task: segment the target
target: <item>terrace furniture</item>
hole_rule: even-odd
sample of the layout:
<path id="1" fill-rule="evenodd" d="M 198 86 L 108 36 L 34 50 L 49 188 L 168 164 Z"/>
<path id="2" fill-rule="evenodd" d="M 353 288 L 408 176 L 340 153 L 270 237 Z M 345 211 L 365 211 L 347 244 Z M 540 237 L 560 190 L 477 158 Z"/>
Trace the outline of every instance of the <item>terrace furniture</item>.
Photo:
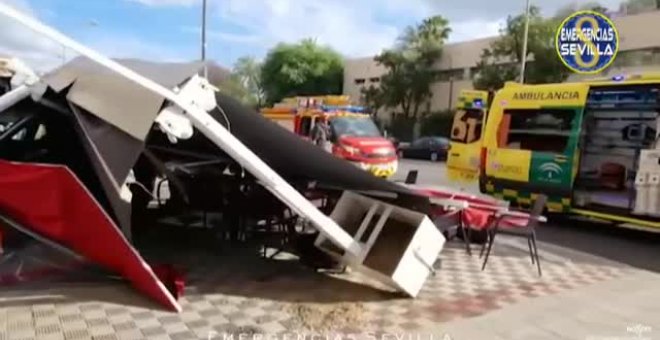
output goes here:
<path id="1" fill-rule="evenodd" d="M 500 234 L 504 234 L 512 236 L 523 237 L 527 239 L 532 264 L 536 264 L 539 276 L 542 275 L 537 246 L 536 241 L 536 234 L 535 230 L 539 223 L 546 222 L 546 218 L 542 214 L 547 201 L 547 196 L 540 194 L 536 198 L 529 214 L 515 211 L 503 211 L 495 213 L 493 220 L 487 230 L 488 242 L 483 245 L 481 250 L 480 257 L 485 253 L 484 261 L 481 270 L 485 270 L 488 260 L 496 235 Z"/>

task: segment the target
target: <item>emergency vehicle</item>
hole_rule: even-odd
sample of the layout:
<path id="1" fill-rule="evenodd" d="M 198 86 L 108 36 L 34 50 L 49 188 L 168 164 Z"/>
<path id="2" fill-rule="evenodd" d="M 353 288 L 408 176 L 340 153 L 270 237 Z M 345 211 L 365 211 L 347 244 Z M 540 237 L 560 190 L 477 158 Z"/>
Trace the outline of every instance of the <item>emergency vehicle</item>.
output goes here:
<path id="1" fill-rule="evenodd" d="M 346 160 L 378 177 L 389 178 L 396 172 L 398 165 L 398 160 L 395 147 L 391 141 L 384 137 L 368 113 L 362 107 L 350 105 L 350 98 L 346 96 L 323 96 L 319 97 L 303 97 L 287 98 L 270 108 L 261 109 L 262 114 L 303 138 L 311 140 L 314 125 L 321 119 L 327 119 L 330 130 L 329 140 L 332 145 L 332 153 L 336 156 Z"/>
<path id="2" fill-rule="evenodd" d="M 618 76 L 575 83 L 532 85 L 509 83 L 495 94 L 489 110 L 479 105 L 479 99 L 488 96 L 486 92 L 464 96 L 463 100 L 472 101 L 477 106 L 458 110 L 454 119 L 451 134 L 451 147 L 448 157 L 449 177 L 455 180 L 479 180 L 480 191 L 522 206 L 528 206 L 537 194 L 544 193 L 549 197 L 547 208 L 549 212 L 576 214 L 587 218 L 614 223 L 618 226 L 660 232 L 660 144 L 658 140 L 660 101 L 660 74 L 654 75 Z"/>

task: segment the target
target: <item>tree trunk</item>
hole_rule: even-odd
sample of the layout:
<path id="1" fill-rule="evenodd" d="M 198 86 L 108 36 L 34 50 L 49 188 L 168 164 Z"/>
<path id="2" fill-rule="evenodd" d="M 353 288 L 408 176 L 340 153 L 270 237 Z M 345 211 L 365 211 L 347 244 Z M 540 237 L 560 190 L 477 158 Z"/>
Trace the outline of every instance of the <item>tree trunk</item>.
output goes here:
<path id="1" fill-rule="evenodd" d="M 413 117 L 416 118 L 418 117 L 418 115 L 420 104 L 419 102 L 415 102 L 414 107 L 413 113 Z"/>
<path id="2" fill-rule="evenodd" d="M 406 118 L 409 118 L 410 110 L 410 101 L 407 99 L 405 97 L 401 103 L 401 106 L 403 113 Z"/>

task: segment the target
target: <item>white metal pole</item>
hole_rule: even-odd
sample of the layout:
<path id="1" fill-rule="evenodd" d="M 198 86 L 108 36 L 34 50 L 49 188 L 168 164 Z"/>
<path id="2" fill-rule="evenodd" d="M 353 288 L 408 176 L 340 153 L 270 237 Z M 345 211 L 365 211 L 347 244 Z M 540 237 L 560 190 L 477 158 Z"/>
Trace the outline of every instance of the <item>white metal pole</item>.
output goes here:
<path id="1" fill-rule="evenodd" d="M 2 112 L 8 108 L 14 105 L 22 100 L 26 98 L 30 95 L 30 90 L 27 85 L 22 85 L 6 93 L 0 97 L 0 112 Z"/>
<path id="2" fill-rule="evenodd" d="M 5 4 L 0 2 L 0 13 L 5 15 L 73 50 L 87 57 L 101 65 L 121 75 L 127 79 L 169 100 L 173 103 L 182 108 L 197 129 L 256 177 L 264 186 L 293 210 L 309 220 L 330 240 L 348 252 L 356 255 L 360 254 L 361 247 L 351 236 L 331 219 L 320 211 L 300 193 L 281 177 L 248 148 L 205 111 L 192 103 L 184 100 L 172 91 L 87 47 L 67 37 L 61 33 L 22 13 Z"/>
<path id="3" fill-rule="evenodd" d="M 207 0 L 202 0 L 202 13 L 201 42 L 201 59 L 204 64 L 204 77 L 208 79 L 208 69 L 206 63 L 206 55 L 207 41 L 206 37 L 207 15 Z"/>
<path id="4" fill-rule="evenodd" d="M 525 19 L 524 34 L 523 41 L 523 45 L 521 58 L 520 75 L 520 83 L 524 83 L 525 79 L 525 72 L 527 56 L 527 46 L 528 42 L 529 24 L 530 0 L 526 0 Z"/>

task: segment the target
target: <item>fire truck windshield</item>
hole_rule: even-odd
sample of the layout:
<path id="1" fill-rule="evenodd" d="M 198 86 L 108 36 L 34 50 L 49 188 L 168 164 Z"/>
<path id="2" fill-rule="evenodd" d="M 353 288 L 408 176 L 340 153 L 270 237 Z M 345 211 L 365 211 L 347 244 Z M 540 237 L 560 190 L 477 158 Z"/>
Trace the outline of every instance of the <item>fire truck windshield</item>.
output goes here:
<path id="1" fill-rule="evenodd" d="M 382 136 L 380 131 L 373 121 L 369 118 L 357 117 L 335 117 L 330 120 L 330 124 L 333 135 L 337 138 L 344 136 L 361 137 L 380 137 Z"/>

